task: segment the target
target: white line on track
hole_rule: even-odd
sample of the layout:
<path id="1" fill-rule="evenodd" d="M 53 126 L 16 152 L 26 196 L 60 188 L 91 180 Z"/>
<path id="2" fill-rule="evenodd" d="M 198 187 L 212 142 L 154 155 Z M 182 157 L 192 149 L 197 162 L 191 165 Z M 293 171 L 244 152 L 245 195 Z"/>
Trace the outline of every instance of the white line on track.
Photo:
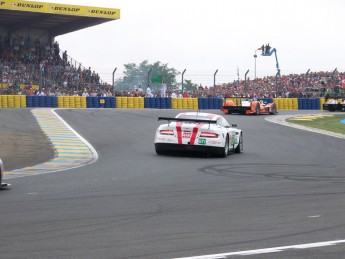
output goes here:
<path id="1" fill-rule="evenodd" d="M 4 173 L 4 178 L 7 179 L 33 175 L 36 175 L 61 171 L 80 167 L 94 162 L 98 160 L 98 156 L 97 152 L 88 141 L 81 136 L 62 119 L 55 111 L 55 109 L 46 109 L 40 108 L 31 110 L 39 125 L 52 144 L 53 149 L 55 150 L 55 154 L 54 158 L 46 162 L 28 167 L 17 169 Z"/>
<path id="2" fill-rule="evenodd" d="M 276 247 L 259 249 L 234 252 L 215 254 L 206 255 L 189 257 L 177 258 L 174 259 L 224 259 L 229 257 L 232 256 L 242 255 L 242 256 L 246 255 L 250 255 L 263 254 L 280 252 L 292 249 L 307 249 L 321 247 L 329 246 L 333 246 L 338 244 L 345 243 L 345 240 L 337 240 L 333 241 L 330 241 L 311 243 L 295 245 L 287 246 Z"/>

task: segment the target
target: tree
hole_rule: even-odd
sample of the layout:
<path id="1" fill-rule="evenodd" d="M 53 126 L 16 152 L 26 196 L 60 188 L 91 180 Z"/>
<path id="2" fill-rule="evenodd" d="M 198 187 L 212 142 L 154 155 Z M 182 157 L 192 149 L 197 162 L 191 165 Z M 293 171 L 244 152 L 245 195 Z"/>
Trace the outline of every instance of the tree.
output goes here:
<path id="1" fill-rule="evenodd" d="M 190 80 L 183 80 L 185 81 L 184 86 L 184 91 L 193 91 L 197 90 L 198 86 L 197 84 L 192 83 L 192 81 Z"/>
<path id="2" fill-rule="evenodd" d="M 161 85 L 160 83 L 155 83 L 153 85 L 148 77 L 148 73 L 152 68 L 151 76 L 157 76 L 161 75 L 164 81 L 165 81 L 169 90 L 176 84 L 176 76 L 180 74 L 176 69 L 168 67 L 168 64 L 163 64 L 158 61 L 150 65 L 147 60 L 143 60 L 138 66 L 134 63 L 129 63 L 124 65 L 125 71 L 124 69 L 124 74 L 123 78 L 117 79 L 115 83 L 115 89 L 122 90 L 132 90 L 140 85 L 145 90 L 149 83 L 153 91 L 159 90 Z"/>

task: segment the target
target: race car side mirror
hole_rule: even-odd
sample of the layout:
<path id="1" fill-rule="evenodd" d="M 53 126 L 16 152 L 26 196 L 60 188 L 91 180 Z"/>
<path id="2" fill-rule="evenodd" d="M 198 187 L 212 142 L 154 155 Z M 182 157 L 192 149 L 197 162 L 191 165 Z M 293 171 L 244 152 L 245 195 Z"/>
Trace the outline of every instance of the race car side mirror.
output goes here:
<path id="1" fill-rule="evenodd" d="M 232 127 L 237 127 L 237 124 L 231 124 Z"/>

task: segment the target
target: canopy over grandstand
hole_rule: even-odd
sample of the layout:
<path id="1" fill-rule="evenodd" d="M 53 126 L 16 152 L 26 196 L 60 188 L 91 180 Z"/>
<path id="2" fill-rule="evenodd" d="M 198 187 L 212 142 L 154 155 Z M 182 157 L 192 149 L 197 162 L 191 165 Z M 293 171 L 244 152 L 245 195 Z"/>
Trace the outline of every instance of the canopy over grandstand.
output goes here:
<path id="1" fill-rule="evenodd" d="M 74 32 L 86 28 L 107 22 L 116 20 L 120 18 L 120 10 L 111 8 L 71 5 L 52 3 L 38 2 L 19 0 L 0 0 L 0 91 L 8 94 L 15 92 L 19 89 L 27 90 L 32 89 L 48 89 L 52 90 L 62 88 L 65 90 L 79 90 L 85 87 L 91 88 L 106 87 L 107 83 L 102 81 L 96 71 L 92 71 L 90 65 L 87 69 L 81 63 L 74 60 L 67 54 L 67 50 L 64 51 L 60 50 L 59 44 L 55 39 L 56 36 Z"/>
<path id="2" fill-rule="evenodd" d="M 30 29 L 35 29 L 41 31 L 45 31 L 49 33 L 51 38 L 68 33 L 96 25 L 115 20 L 120 18 L 120 9 L 96 7 L 71 5 L 51 3 L 25 1 L 17 0 L 0 0 L 0 30 L 6 30 L 9 34 Z"/>

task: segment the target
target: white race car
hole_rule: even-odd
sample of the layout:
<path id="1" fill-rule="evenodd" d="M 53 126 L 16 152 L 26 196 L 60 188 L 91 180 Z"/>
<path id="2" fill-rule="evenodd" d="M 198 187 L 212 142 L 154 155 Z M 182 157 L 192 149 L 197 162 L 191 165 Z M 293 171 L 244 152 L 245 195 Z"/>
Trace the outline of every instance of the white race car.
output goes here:
<path id="1" fill-rule="evenodd" d="M 238 129 L 236 124 L 230 125 L 224 117 L 220 115 L 208 113 L 190 112 L 179 113 L 176 117 L 158 117 L 158 120 L 165 120 L 169 123 L 160 125 L 156 130 L 154 143 L 156 152 L 158 154 L 165 154 L 170 151 L 181 151 L 183 150 L 205 152 L 225 157 L 231 152 L 240 153 L 243 151 L 243 135 L 242 130 Z"/>
<path id="2" fill-rule="evenodd" d="M 9 184 L 5 183 L 2 182 L 3 177 L 4 167 L 2 160 L 0 158 L 0 189 L 7 188 L 10 186 Z"/>

